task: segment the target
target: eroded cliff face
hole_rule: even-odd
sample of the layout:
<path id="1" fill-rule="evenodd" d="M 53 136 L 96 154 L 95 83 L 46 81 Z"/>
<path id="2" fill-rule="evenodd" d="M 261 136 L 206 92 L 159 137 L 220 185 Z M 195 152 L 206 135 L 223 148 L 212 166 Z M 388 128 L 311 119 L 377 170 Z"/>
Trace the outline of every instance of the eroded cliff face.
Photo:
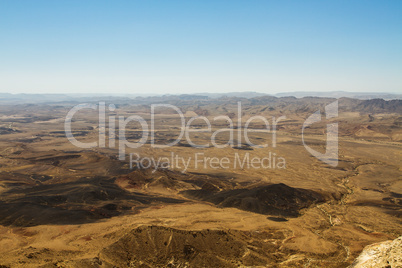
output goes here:
<path id="1" fill-rule="evenodd" d="M 402 267 L 402 236 L 394 240 L 391 240 L 380 243 L 376 243 L 365 247 L 361 254 L 359 255 L 350 267 L 353 268 L 369 268 L 373 267 L 378 268 L 384 267 L 391 268 Z"/>

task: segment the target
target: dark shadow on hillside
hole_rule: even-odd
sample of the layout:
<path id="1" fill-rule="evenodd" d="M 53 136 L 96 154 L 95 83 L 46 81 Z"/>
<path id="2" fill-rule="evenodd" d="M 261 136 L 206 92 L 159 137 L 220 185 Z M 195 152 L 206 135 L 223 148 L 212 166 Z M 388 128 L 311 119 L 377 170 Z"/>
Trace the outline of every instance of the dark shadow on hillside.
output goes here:
<path id="1" fill-rule="evenodd" d="M 130 211 L 135 212 L 139 208 L 143 208 L 151 205 L 164 203 L 171 204 L 185 202 L 181 200 L 139 193 L 128 192 L 120 188 L 114 183 L 114 179 L 99 177 L 88 179 L 82 179 L 73 182 L 34 186 L 35 187 L 14 189 L 2 193 L 0 197 L 0 224 L 25 227 L 46 224 L 80 224 L 92 222 L 102 219 L 120 215 Z"/>
<path id="2" fill-rule="evenodd" d="M 324 202 L 325 198 L 322 194 L 309 190 L 290 187 L 282 183 L 274 184 L 262 186 L 250 189 L 239 189 L 217 192 L 206 190 L 190 190 L 181 192 L 184 196 L 188 198 L 210 202 L 220 207 L 232 207 L 251 212 L 267 215 L 274 215 L 288 217 L 296 217 L 300 215 L 300 210 L 317 203 Z"/>

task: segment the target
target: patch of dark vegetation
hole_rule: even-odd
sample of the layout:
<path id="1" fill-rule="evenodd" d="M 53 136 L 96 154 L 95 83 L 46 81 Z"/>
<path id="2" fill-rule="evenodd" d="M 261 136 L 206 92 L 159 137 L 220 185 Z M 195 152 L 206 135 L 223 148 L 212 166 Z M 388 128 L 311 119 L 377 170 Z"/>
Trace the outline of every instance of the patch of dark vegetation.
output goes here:
<path id="1" fill-rule="evenodd" d="M 111 203 L 110 204 L 104 205 L 102 208 L 109 210 L 110 210 L 114 211 L 118 209 L 118 205 Z"/>
<path id="2" fill-rule="evenodd" d="M 19 139 L 16 141 L 20 142 L 25 143 L 30 143 L 37 142 L 43 140 L 39 137 L 36 137 L 32 138 L 27 138 Z"/>
<path id="3" fill-rule="evenodd" d="M 248 144 L 240 144 L 242 145 L 234 146 L 232 148 L 240 150 L 254 150 L 253 147 Z"/>
<path id="4" fill-rule="evenodd" d="M 20 130 L 8 127 L 0 127 L 0 135 L 8 134 L 17 133 L 21 133 L 21 131 Z"/>
<path id="5" fill-rule="evenodd" d="M 36 121 L 47 121 L 52 120 L 57 118 L 58 117 L 46 116 L 26 116 L 24 117 L 20 117 L 3 119 L 1 120 L 2 122 L 23 123 L 32 123 Z"/>
<path id="6" fill-rule="evenodd" d="M 353 205 L 358 206 L 367 206 L 376 207 L 380 209 L 384 210 L 384 212 L 390 215 L 398 217 L 402 217 L 402 213 L 401 208 L 402 203 L 400 199 L 390 198 L 383 198 L 383 200 L 381 201 L 366 201 L 353 203 Z"/>
<path id="7" fill-rule="evenodd" d="M 281 217 L 268 217 L 266 218 L 272 221 L 279 222 L 284 222 L 289 221 L 285 218 Z"/>
<path id="8" fill-rule="evenodd" d="M 80 137 L 88 135 L 91 132 L 89 131 L 72 131 L 73 136 L 76 137 Z M 66 135 L 65 131 L 52 131 L 48 134 L 50 134 L 55 137 L 66 137 Z"/>
<path id="9" fill-rule="evenodd" d="M 402 194 L 397 193 L 393 192 L 391 192 L 391 196 L 395 198 L 402 198 Z"/>
<path id="10" fill-rule="evenodd" d="M 300 215 L 300 210 L 309 207 L 314 204 L 323 202 L 326 200 L 322 194 L 309 190 L 290 187 L 282 183 L 262 186 L 250 189 L 238 189 L 219 192 L 218 193 L 208 190 L 189 190 L 181 192 L 185 197 L 198 200 L 210 202 L 220 207 L 234 207 L 243 210 L 266 215 L 275 215 L 289 217 L 296 217 Z"/>
<path id="11" fill-rule="evenodd" d="M 187 143 L 180 142 L 175 146 L 184 147 L 193 147 L 193 146 Z"/>
<path id="12" fill-rule="evenodd" d="M 397 198 L 387 197 L 382 199 L 383 201 L 387 201 L 394 204 L 401 205 L 402 205 L 402 200 L 401 198 Z"/>

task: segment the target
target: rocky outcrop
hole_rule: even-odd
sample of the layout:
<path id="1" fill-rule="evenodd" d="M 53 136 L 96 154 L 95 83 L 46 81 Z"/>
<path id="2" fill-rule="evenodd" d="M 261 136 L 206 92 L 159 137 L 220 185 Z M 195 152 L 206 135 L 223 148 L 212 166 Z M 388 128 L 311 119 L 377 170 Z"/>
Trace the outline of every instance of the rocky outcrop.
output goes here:
<path id="1" fill-rule="evenodd" d="M 350 267 L 351 268 L 369 268 L 373 267 L 378 268 L 391 268 L 402 267 L 402 236 L 392 241 L 391 240 L 366 246 L 362 252 L 356 259 Z"/>

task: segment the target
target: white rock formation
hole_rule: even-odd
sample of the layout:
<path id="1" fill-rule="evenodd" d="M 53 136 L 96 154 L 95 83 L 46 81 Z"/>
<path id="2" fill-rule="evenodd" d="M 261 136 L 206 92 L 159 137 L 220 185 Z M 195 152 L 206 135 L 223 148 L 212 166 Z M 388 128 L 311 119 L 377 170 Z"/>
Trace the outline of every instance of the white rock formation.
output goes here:
<path id="1" fill-rule="evenodd" d="M 366 246 L 350 267 L 351 268 L 398 268 L 402 267 L 402 236 L 392 241 L 391 240 Z"/>

